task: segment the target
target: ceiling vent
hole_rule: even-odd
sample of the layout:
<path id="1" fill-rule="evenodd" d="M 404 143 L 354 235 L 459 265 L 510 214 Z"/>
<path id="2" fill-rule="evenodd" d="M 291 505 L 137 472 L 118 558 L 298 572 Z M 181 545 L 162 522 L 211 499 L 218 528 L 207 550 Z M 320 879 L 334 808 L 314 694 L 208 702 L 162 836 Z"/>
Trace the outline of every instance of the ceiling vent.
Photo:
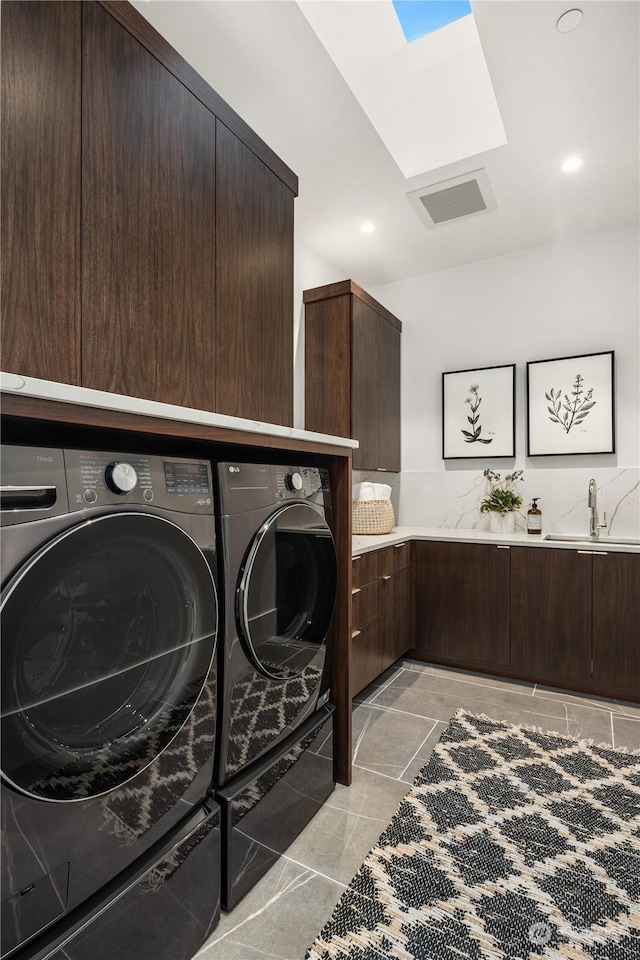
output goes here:
<path id="1" fill-rule="evenodd" d="M 485 169 L 481 169 L 412 191 L 406 195 L 423 221 L 430 227 L 493 210 L 498 207 Z"/>

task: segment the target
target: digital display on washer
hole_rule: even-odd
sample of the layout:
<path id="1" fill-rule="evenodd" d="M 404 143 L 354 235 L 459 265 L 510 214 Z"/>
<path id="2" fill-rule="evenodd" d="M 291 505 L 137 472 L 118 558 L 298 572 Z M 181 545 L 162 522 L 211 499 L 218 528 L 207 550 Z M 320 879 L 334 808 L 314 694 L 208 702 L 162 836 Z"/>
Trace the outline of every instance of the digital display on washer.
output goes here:
<path id="1" fill-rule="evenodd" d="M 206 464 L 202 463 L 172 462 L 163 462 L 166 487 L 167 494 L 210 494 L 208 469 Z"/>

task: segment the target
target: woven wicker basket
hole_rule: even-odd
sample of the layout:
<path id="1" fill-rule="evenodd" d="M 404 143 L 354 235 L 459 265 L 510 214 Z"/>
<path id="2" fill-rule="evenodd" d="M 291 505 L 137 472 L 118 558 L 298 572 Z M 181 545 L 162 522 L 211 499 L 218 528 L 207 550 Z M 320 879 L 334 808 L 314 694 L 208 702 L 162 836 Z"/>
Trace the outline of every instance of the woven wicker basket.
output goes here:
<path id="1" fill-rule="evenodd" d="M 393 530 L 395 523 L 393 505 L 389 499 L 352 501 L 352 533 L 356 535 L 377 535 L 389 533 Z"/>

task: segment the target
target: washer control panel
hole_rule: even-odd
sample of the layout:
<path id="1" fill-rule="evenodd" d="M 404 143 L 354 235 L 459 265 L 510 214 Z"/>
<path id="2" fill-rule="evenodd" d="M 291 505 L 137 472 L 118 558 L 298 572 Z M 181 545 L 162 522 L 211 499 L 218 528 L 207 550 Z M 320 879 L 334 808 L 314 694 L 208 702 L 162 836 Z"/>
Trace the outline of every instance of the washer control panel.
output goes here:
<path id="1" fill-rule="evenodd" d="M 304 499 L 312 498 L 325 490 L 322 474 L 327 472 L 314 467 L 300 466 L 276 466 L 274 470 L 275 492 L 279 499 L 299 498 Z"/>
<path id="2" fill-rule="evenodd" d="M 70 510 L 116 504 L 146 504 L 194 514 L 213 514 L 213 489 L 209 461 L 187 460 L 173 457 L 168 458 L 64 449 L 64 454 Z"/>

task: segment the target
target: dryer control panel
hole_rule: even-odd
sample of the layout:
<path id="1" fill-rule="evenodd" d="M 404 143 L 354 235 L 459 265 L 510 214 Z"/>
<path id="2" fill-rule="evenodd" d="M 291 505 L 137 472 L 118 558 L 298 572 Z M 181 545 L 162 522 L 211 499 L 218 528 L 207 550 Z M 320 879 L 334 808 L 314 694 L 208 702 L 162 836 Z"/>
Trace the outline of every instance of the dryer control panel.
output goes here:
<path id="1" fill-rule="evenodd" d="M 192 514 L 213 514 L 213 495 L 210 465 L 208 461 L 96 451 L 65 450 L 64 454 L 70 510 L 118 504 L 154 506 Z"/>

